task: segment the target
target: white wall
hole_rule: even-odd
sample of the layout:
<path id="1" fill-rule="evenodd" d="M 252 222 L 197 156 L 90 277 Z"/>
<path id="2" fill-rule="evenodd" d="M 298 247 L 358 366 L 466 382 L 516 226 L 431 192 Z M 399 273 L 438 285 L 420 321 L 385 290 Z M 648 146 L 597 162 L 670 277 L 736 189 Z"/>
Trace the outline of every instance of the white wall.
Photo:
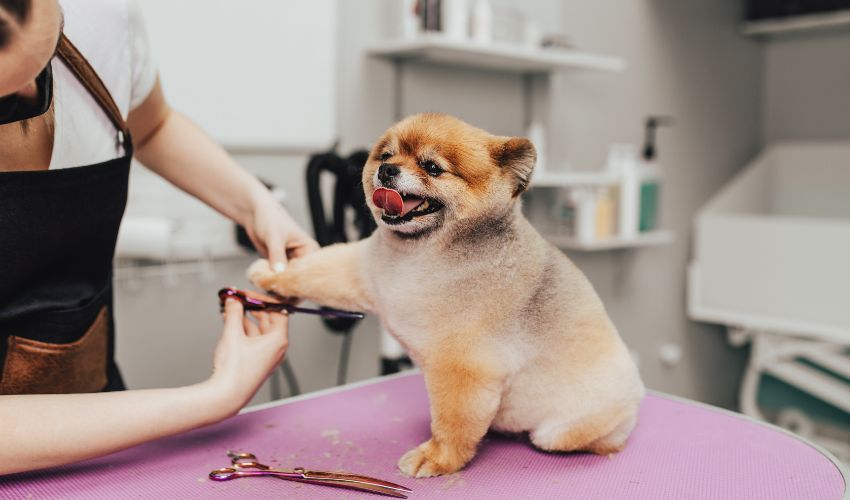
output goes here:
<path id="1" fill-rule="evenodd" d="M 831 139 L 850 139 L 850 52 L 850 29 L 844 29 L 820 33 L 807 33 L 774 37 L 764 41 L 764 76 L 761 142 L 765 145 L 784 140 Z"/>
<path id="2" fill-rule="evenodd" d="M 188 116 L 202 125 L 209 133 L 227 146 L 277 148 L 288 146 L 319 148 L 331 145 L 336 127 L 333 97 L 336 84 L 335 48 L 336 0 L 242 0 L 237 2 L 224 0 L 146 0 L 139 3 L 148 27 L 151 49 L 163 80 L 166 93 Z"/>

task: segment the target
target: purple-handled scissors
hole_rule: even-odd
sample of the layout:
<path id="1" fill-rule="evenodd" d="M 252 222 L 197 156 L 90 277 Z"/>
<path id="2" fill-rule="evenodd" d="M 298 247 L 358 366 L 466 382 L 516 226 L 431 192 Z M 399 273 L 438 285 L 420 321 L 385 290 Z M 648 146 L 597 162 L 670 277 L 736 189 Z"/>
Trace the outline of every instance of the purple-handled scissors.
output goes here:
<path id="1" fill-rule="evenodd" d="M 401 485 L 371 477 L 341 472 L 335 472 L 313 471 L 300 468 L 289 470 L 274 469 L 258 462 L 256 456 L 250 453 L 237 453 L 229 451 L 228 455 L 231 460 L 231 467 L 213 470 L 209 474 L 210 479 L 217 481 L 225 481 L 243 477 L 260 476 L 271 476 L 286 480 L 351 489 L 402 498 L 407 498 L 406 494 L 413 491 Z"/>
<path id="2" fill-rule="evenodd" d="M 289 304 L 258 298 L 259 294 L 255 292 L 248 292 L 231 287 L 226 288 L 222 288 L 218 293 L 220 305 L 223 309 L 226 299 L 231 298 L 235 299 L 242 303 L 245 310 L 250 311 L 264 311 L 313 314 L 325 317 L 338 318 L 361 319 L 365 317 L 364 313 L 329 309 L 320 309 L 300 307 Z"/>

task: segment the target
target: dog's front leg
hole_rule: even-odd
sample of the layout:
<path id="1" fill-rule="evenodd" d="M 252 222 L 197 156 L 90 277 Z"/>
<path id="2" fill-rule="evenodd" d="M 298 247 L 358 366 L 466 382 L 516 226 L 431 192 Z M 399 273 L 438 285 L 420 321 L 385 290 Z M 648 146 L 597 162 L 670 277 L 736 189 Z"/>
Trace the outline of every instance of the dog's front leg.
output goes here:
<path id="1" fill-rule="evenodd" d="M 325 306 L 349 310 L 374 310 L 371 306 L 372 302 L 364 284 L 361 260 L 366 239 L 353 243 L 332 245 L 300 258 L 290 260 L 284 271 L 274 272 L 264 258 L 255 262 L 248 269 L 248 278 L 258 287 L 285 297 L 295 297 L 315 302 Z"/>
<path id="2" fill-rule="evenodd" d="M 431 408 L 431 439 L 406 453 L 398 463 L 400 470 L 410 477 L 427 477 L 453 473 L 459 470 L 474 456 L 477 446 L 489 428 L 498 410 L 504 381 L 494 370 L 474 361 L 457 359 L 453 360 L 441 360 L 423 367 Z"/>

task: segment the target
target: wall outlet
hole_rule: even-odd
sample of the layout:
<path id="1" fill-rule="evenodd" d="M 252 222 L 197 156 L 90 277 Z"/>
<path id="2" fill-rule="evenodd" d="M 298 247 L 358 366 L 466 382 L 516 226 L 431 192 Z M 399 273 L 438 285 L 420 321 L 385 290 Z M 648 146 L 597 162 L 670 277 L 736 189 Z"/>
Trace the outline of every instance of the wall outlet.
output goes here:
<path id="1" fill-rule="evenodd" d="M 682 352 L 681 345 L 670 343 L 668 344 L 663 344 L 659 349 L 659 356 L 663 364 L 668 367 L 674 367 L 680 363 L 682 356 Z"/>

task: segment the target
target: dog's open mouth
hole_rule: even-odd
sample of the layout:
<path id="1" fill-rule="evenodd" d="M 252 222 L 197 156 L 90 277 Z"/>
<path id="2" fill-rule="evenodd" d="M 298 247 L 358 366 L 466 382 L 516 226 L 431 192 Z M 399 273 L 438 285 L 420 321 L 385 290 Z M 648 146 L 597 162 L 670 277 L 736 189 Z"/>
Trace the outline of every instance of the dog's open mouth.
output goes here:
<path id="1" fill-rule="evenodd" d="M 382 210 L 382 220 L 388 224 L 400 224 L 411 220 L 416 217 L 434 213 L 442 209 L 443 205 L 436 200 L 429 198 L 406 194 L 402 194 L 397 191 L 390 189 L 381 187 L 376 189 L 372 196 L 372 200 L 375 205 Z"/>

